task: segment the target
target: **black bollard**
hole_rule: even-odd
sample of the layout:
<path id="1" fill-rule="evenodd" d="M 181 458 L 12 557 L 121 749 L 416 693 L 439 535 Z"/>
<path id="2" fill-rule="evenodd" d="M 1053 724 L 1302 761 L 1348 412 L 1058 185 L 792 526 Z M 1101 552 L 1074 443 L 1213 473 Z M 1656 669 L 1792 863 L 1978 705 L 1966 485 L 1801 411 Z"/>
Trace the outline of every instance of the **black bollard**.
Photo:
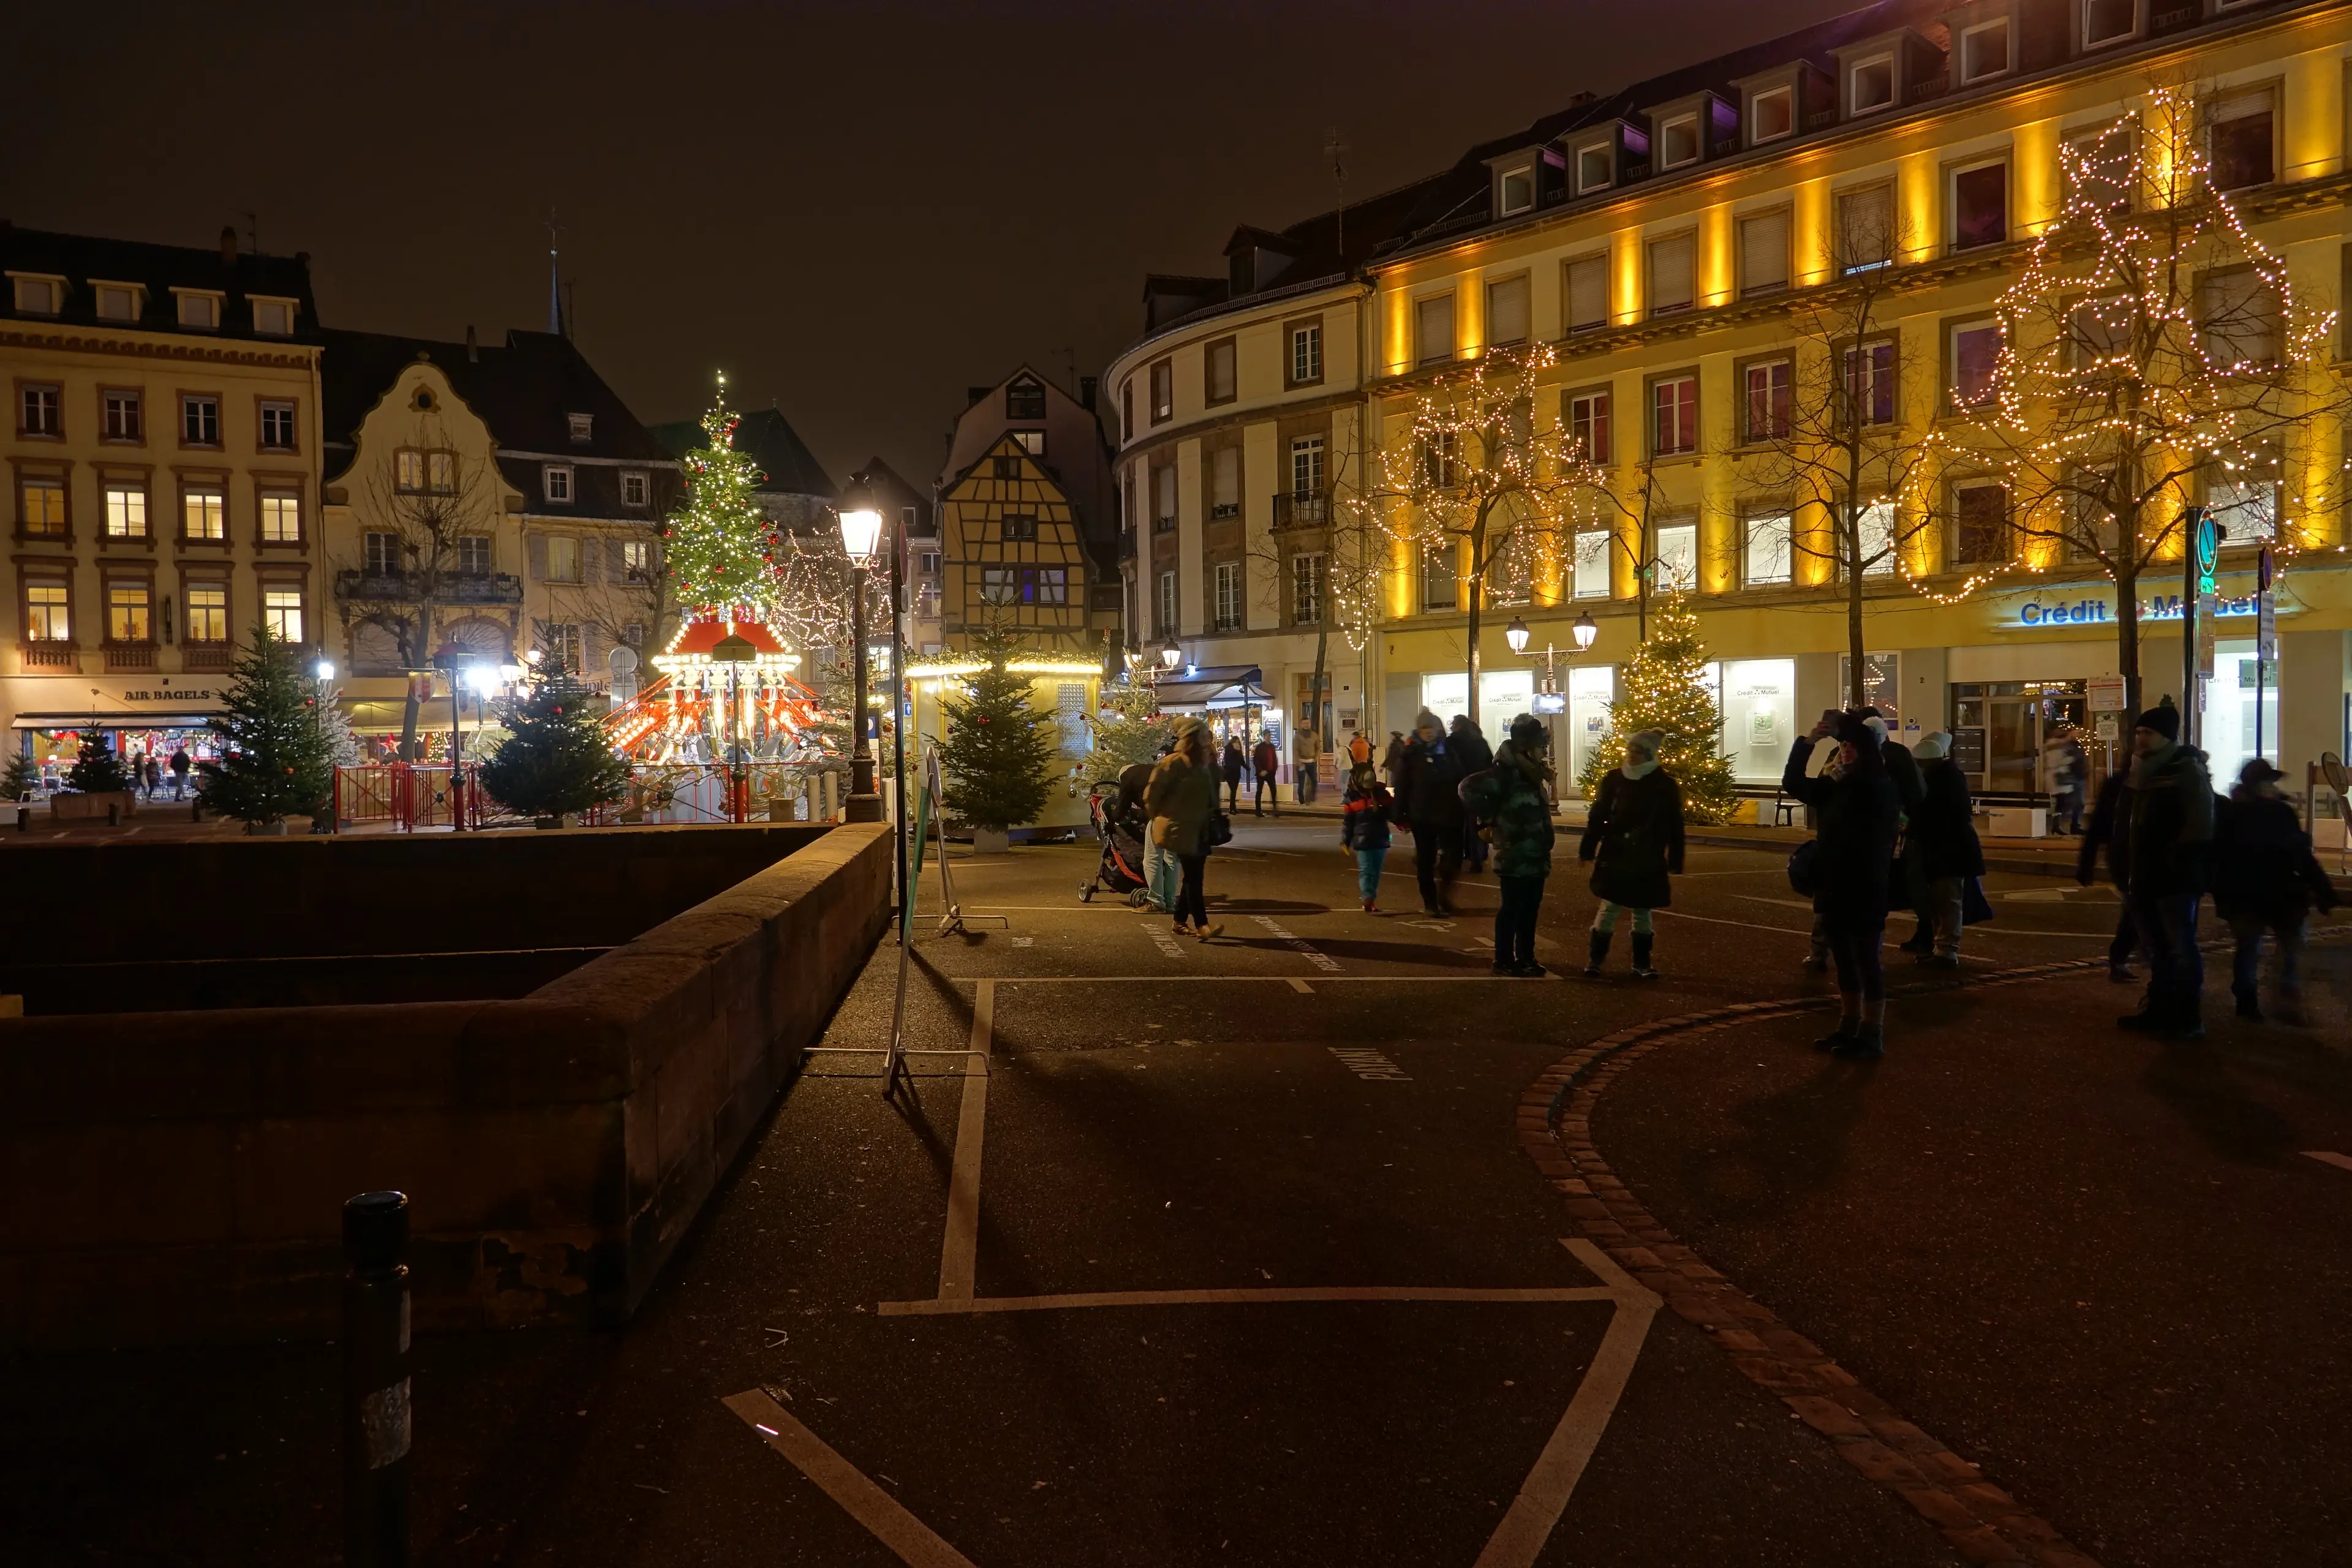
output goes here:
<path id="1" fill-rule="evenodd" d="M 405 1568 L 408 1562 L 408 1485 L 410 1441 L 410 1298 L 404 1256 L 408 1237 L 408 1199 L 400 1192 L 370 1192 L 352 1197 L 343 1205 L 343 1246 L 351 1269 L 344 1289 L 342 1321 L 344 1361 L 343 1436 L 345 1528 L 346 1568 Z"/>

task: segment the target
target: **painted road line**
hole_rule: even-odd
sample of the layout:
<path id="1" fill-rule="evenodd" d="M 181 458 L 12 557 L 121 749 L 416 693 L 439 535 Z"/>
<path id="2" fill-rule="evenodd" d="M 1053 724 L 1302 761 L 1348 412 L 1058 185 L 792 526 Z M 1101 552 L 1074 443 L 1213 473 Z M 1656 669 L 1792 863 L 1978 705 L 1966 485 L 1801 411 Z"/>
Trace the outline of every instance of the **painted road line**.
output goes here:
<path id="1" fill-rule="evenodd" d="M 1370 1081 L 1412 1081 L 1394 1063 L 1379 1051 L 1367 1048 L 1328 1047 L 1330 1053 L 1360 1079 Z"/>
<path id="2" fill-rule="evenodd" d="M 1307 942 L 1286 930 L 1272 918 L 1265 915 L 1257 915 L 1251 918 L 1277 938 L 1283 940 L 1304 955 L 1320 970 L 1328 973 L 1339 973 L 1341 967 L 1336 961 L 1322 953 Z"/>
<path id="3" fill-rule="evenodd" d="M 1563 1511 L 1622 1396 L 1662 1299 L 1633 1280 L 1593 1242 L 1579 1237 L 1562 1242 L 1581 1263 L 1601 1279 L 1616 1306 L 1601 1346 L 1567 1409 L 1495 1532 L 1476 1560 L 1476 1568 L 1532 1568 Z"/>
<path id="4" fill-rule="evenodd" d="M 881 1317 L 919 1317 L 1118 1307 L 1253 1305 L 1347 1302 L 1534 1303 L 1622 1300 L 1623 1291 L 1612 1285 L 1583 1287 L 1525 1288 L 1382 1287 L 1251 1288 L 1075 1293 L 1024 1297 L 878 1301 L 876 1313 Z"/>
<path id="5" fill-rule="evenodd" d="M 974 1568 L 973 1564 L 762 1391 L 753 1390 L 723 1398 L 721 1403 L 761 1435 L 765 1444 L 782 1455 L 909 1568 Z"/>
<path id="6" fill-rule="evenodd" d="M 969 1300 L 972 1295 L 975 1272 L 980 1187 L 992 1027 L 995 981 L 978 982 L 951 1173 L 940 1273 L 940 1297 L 944 1300 Z"/>
<path id="7" fill-rule="evenodd" d="M 1181 960 L 1184 956 L 1183 951 L 1170 929 L 1160 925 L 1154 921 L 1147 919 L 1139 923 L 1148 936 L 1166 957 Z"/>
<path id="8" fill-rule="evenodd" d="M 1302 978 L 1290 977 L 1288 983 L 1292 989 L 1302 994 L 1314 994 L 1313 986 Z"/>
<path id="9" fill-rule="evenodd" d="M 1810 939 L 1810 929 L 1777 927 L 1761 923 L 1694 915 L 1666 908 L 1658 908 L 1653 911 L 1656 915 L 1679 920 L 1736 927 L 1744 929 L 1776 932 Z"/>
<path id="10" fill-rule="evenodd" d="M 2305 1157 L 2348 1171 L 2352 1171 L 2352 1157 L 2338 1152 L 2319 1151 L 2304 1151 Z"/>

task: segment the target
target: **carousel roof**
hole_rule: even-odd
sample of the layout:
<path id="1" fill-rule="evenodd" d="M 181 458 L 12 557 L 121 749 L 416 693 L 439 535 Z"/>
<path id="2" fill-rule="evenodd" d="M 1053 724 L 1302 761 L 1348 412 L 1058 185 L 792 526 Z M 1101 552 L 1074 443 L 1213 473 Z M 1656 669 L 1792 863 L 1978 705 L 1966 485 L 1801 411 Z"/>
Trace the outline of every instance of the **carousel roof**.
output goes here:
<path id="1" fill-rule="evenodd" d="M 688 622 L 682 625 L 667 647 L 652 660 L 657 668 L 681 668 L 725 661 L 713 659 L 713 651 L 720 642 L 733 636 L 751 645 L 755 657 L 750 661 L 756 668 L 788 669 L 797 667 L 799 658 L 786 649 L 771 627 L 762 623 L 745 621 L 713 621 Z"/>

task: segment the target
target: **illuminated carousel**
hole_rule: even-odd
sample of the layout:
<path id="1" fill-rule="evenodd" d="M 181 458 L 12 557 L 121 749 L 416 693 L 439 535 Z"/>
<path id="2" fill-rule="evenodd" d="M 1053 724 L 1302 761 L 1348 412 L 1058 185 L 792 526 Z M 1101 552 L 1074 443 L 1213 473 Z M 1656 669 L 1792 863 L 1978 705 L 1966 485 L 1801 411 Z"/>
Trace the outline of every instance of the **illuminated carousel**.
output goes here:
<path id="1" fill-rule="evenodd" d="M 792 677 L 799 662 L 766 624 L 730 619 L 688 621 L 651 663 L 661 676 L 614 719 L 615 748 L 643 763 L 667 764 L 769 763 L 793 765 L 821 760 L 815 727 L 822 712 L 814 692 Z"/>

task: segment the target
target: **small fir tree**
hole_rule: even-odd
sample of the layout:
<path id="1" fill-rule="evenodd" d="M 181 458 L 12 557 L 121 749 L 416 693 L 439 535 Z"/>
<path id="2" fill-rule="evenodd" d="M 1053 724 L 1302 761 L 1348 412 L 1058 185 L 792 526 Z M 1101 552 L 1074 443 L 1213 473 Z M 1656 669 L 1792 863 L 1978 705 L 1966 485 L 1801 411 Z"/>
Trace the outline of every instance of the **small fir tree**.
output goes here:
<path id="1" fill-rule="evenodd" d="M 946 701 L 947 738 L 940 753 L 948 811 L 974 828 L 997 832 L 1032 821 L 1043 811 L 1049 792 L 1046 770 L 1053 751 L 1045 719 L 1030 706 L 1031 680 L 1005 668 L 1014 652 L 1014 639 L 1007 633 L 991 631 L 975 634 L 975 652 L 989 667 L 971 677 L 968 700 Z"/>
<path id="2" fill-rule="evenodd" d="M 1097 719 L 1090 768 L 1090 782 L 1114 782 L 1125 769 L 1138 763 L 1154 763 L 1172 735 L 1172 721 L 1159 713 L 1156 689 L 1150 681 L 1129 680 L 1104 686 L 1099 704 L 1108 715 Z"/>
<path id="3" fill-rule="evenodd" d="M 726 405 L 723 373 L 714 404 L 701 419 L 708 445 L 688 453 L 684 461 L 688 501 L 665 524 L 664 564 L 674 582 L 678 605 L 721 617 L 747 608 L 758 619 L 774 596 L 776 532 L 756 499 L 756 489 L 767 477 L 748 455 L 735 448 L 733 438 L 739 416 Z"/>
<path id="4" fill-rule="evenodd" d="M 1687 821 L 1713 825 L 1729 820 L 1736 796 L 1731 760 L 1721 752 L 1722 711 L 1703 679 L 1708 652 L 1698 634 L 1697 618 L 1687 594 L 1673 594 L 1658 601 L 1649 636 L 1622 670 L 1621 696 L 1609 709 L 1610 724 L 1580 775 L 1579 784 L 1588 801 L 1596 795 L 1602 773 L 1624 763 L 1624 737 L 1652 728 L 1665 732 L 1659 760 L 1680 784 Z"/>
<path id="5" fill-rule="evenodd" d="M 0 799 L 10 801 L 29 800 L 38 794 L 41 775 L 38 765 L 30 755 L 21 752 L 9 754 L 4 773 L 0 773 Z"/>
<path id="6" fill-rule="evenodd" d="M 521 815 L 542 818 L 575 814 L 622 799 L 629 781 L 628 762 L 614 751 L 604 719 L 594 712 L 593 693 L 572 679 L 559 672 L 537 680 L 501 711 L 509 734 L 481 768 L 481 784 L 491 797 Z"/>
<path id="7" fill-rule="evenodd" d="M 237 660 L 235 680 L 224 700 L 227 711 L 208 723 L 222 742 L 220 761 L 198 763 L 199 789 L 205 809 L 257 828 L 296 815 L 316 815 L 331 797 L 333 779 L 331 741 L 317 711 L 313 684 L 303 673 L 296 649 L 257 625 L 251 646 Z"/>
<path id="8" fill-rule="evenodd" d="M 90 794 L 131 791 L 136 785 L 120 755 L 100 738 L 92 737 L 81 742 L 76 762 L 68 771 L 66 781 L 67 788 L 74 792 Z"/>

